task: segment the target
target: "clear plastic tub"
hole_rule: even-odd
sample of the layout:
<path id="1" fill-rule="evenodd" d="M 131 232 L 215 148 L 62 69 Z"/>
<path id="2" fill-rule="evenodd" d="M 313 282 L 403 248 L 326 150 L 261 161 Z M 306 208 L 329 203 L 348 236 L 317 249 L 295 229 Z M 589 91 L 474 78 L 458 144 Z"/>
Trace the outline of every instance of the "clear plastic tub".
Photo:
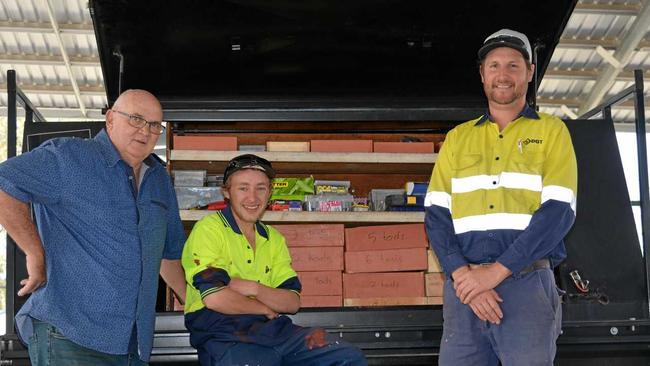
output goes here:
<path id="1" fill-rule="evenodd" d="M 305 211 L 335 212 L 346 211 L 351 211 L 354 200 L 352 194 L 323 194 L 321 195 L 306 195 L 303 205 Z"/>
<path id="2" fill-rule="evenodd" d="M 173 170 L 172 174 L 174 178 L 174 187 L 201 187 L 205 185 L 207 174 L 207 170 Z"/>
<path id="3" fill-rule="evenodd" d="M 190 209 L 205 206 L 212 202 L 223 201 L 224 197 L 220 187 L 175 187 L 179 208 L 180 209 Z"/>

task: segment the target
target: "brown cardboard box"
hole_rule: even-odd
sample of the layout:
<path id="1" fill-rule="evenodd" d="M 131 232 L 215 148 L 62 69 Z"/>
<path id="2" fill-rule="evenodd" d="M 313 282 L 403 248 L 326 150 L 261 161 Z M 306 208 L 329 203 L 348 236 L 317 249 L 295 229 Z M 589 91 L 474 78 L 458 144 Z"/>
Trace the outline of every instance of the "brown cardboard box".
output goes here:
<path id="1" fill-rule="evenodd" d="M 434 142 L 374 142 L 373 150 L 374 152 L 395 153 L 434 153 Z"/>
<path id="2" fill-rule="evenodd" d="M 184 309 L 184 305 L 180 303 L 176 296 L 173 296 L 173 311 L 183 311 Z"/>
<path id="3" fill-rule="evenodd" d="M 406 305 L 427 305 L 428 303 L 426 297 L 394 297 L 390 298 L 344 298 L 344 306 L 383 306 Z"/>
<path id="4" fill-rule="evenodd" d="M 427 304 L 432 305 L 442 305 L 443 303 L 443 297 L 441 296 L 429 296 L 431 297 L 426 297 L 427 301 Z"/>
<path id="5" fill-rule="evenodd" d="M 445 277 L 443 273 L 426 273 L 425 276 L 425 284 L 426 296 L 433 296 L 437 297 L 439 296 L 443 296 L 443 289 L 444 285 Z"/>
<path id="6" fill-rule="evenodd" d="M 339 271 L 315 271 L 313 272 L 298 272 L 298 276 L 302 285 L 302 290 L 301 295 L 342 295 L 342 273 Z"/>
<path id="7" fill-rule="evenodd" d="M 292 258 L 292 267 L 297 271 L 343 271 L 343 247 L 288 247 Z"/>
<path id="8" fill-rule="evenodd" d="M 291 247 L 322 246 L 344 246 L 344 224 L 297 224 L 295 225 L 271 225 L 276 229 L 285 237 L 287 245 Z"/>
<path id="9" fill-rule="evenodd" d="M 427 269 L 427 256 L 425 248 L 406 248 L 408 249 L 381 250 L 345 252 L 345 272 L 350 273 L 382 272 L 399 271 L 415 271 Z"/>
<path id="10" fill-rule="evenodd" d="M 270 152 L 276 151 L 277 152 L 310 152 L 310 142 L 299 142 L 277 141 L 267 141 L 266 144 L 266 150 Z"/>
<path id="11" fill-rule="evenodd" d="M 180 150 L 203 150 L 226 151 L 237 151 L 237 137 L 230 136 L 208 135 L 202 134 L 204 135 L 173 135 L 173 149 Z"/>
<path id="12" fill-rule="evenodd" d="M 344 298 L 371 298 L 394 297 L 421 297 L 425 296 L 424 287 L 424 276 L 422 272 L 392 272 L 388 273 L 371 273 L 343 274 L 343 282 Z"/>
<path id="13" fill-rule="evenodd" d="M 311 151 L 314 152 L 373 152 L 373 140 L 311 140 Z"/>
<path id="14" fill-rule="evenodd" d="M 429 246 L 424 228 L 424 224 L 418 223 L 413 224 L 386 225 L 376 226 L 368 226 L 345 229 L 345 242 L 347 251 L 385 250 L 392 249 L 417 248 L 425 248 Z"/>
<path id="15" fill-rule="evenodd" d="M 437 257 L 433 251 L 434 250 L 428 249 L 427 252 L 428 263 L 428 267 L 427 271 L 430 272 L 443 272 L 443 270 L 439 262 Z"/>
<path id="16" fill-rule="evenodd" d="M 338 295 L 339 296 L 331 296 L 309 295 L 301 295 L 301 308 L 316 307 L 342 307 L 342 296 Z"/>

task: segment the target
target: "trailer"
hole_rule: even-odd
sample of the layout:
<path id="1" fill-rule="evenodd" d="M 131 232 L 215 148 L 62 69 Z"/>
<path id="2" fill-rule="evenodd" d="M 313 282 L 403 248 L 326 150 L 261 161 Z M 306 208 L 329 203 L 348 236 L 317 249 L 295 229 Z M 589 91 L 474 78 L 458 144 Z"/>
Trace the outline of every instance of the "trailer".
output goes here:
<path id="1" fill-rule="evenodd" d="M 535 102 L 535 92 L 576 1 L 552 0 L 545 2 L 497 1 L 440 3 L 423 1 L 274 2 L 262 1 L 225 2 L 202 0 L 170 2 L 90 0 L 89 5 L 97 38 L 109 107 L 123 90 L 139 88 L 153 92 L 161 101 L 168 126 L 166 159 L 170 170 L 199 168 L 219 173 L 235 152 L 182 151 L 174 148 L 176 136 L 211 134 L 238 137 L 241 143 L 260 144 L 268 140 L 359 139 L 398 141 L 405 137 L 439 143 L 450 128 L 485 112 L 485 102 L 476 65 L 476 52 L 485 35 L 506 26 L 527 33 L 533 45 L 537 73 L 527 92 L 532 106 Z M 642 72 L 635 72 L 635 84 L 577 120 L 567 121 L 578 161 L 578 207 L 576 223 L 566 239 L 568 259 L 555 270 L 558 285 L 567 293 L 563 297 L 563 330 L 558 342 L 557 365 L 647 365 L 650 360 L 650 260 L 642 254 L 650 250 L 650 226 Z M 436 363 L 443 322 L 441 305 L 395 305 L 322 307 L 304 309 L 292 317 L 296 323 L 307 326 L 321 326 L 360 347 L 372 365 L 430 365 Z M 436 154 L 399 154 L 381 157 L 366 155 L 307 154 L 301 157 L 270 152 L 265 155 L 282 174 L 311 174 L 322 179 L 349 179 L 362 196 L 380 182 L 390 188 L 402 186 L 406 180 L 428 180 Z M 46 123 L 16 84 L 15 73 L 8 72 L 9 115 L 9 157 L 15 156 L 17 105 L 25 109 L 24 152 L 50 138 L 61 136 L 93 137 L 103 126 L 103 122 L 73 123 Z M 643 240 L 638 239 L 611 116 L 611 105 L 634 97 L 638 141 Z M 172 310 L 170 294 L 160 282 L 152 364 L 199 364 L 180 312 Z M 15 334 L 13 318 L 26 299 L 15 296 L 21 279 L 26 277 L 24 256 L 9 237 L 7 249 L 7 334 L 0 339 L 0 364 L 29 365 L 26 349 Z M 308 212 L 268 216 L 271 223 L 336 223 L 351 227 L 378 224 L 423 222 L 422 213 L 347 213 L 330 217 Z M 206 212 L 181 211 L 187 229 Z"/>

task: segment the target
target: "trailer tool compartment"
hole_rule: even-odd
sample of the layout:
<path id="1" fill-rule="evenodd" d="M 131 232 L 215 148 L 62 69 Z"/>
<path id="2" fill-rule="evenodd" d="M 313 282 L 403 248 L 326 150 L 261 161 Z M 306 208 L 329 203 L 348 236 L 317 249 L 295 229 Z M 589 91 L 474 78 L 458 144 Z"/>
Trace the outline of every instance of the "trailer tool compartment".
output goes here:
<path id="1" fill-rule="evenodd" d="M 90 0 L 89 5 L 95 28 L 109 105 L 127 88 L 149 89 L 161 100 L 165 113 L 168 170 L 203 170 L 207 176 L 220 175 L 229 159 L 240 153 L 237 148 L 266 149 L 258 154 L 270 160 L 280 176 L 332 181 L 349 181 L 354 197 L 368 197 L 373 189 L 402 189 L 407 182 L 427 182 L 445 133 L 459 123 L 483 114 L 486 104 L 476 63 L 477 51 L 487 34 L 504 27 L 520 30 L 529 36 L 536 54 L 537 76 L 527 92 L 533 105 L 537 82 L 541 79 L 576 1 L 462 1 L 449 4 L 427 1 L 354 1 L 336 2 L 218 1 L 196 0 L 173 2 Z M 430 365 L 435 362 L 442 329 L 442 311 L 436 286 L 439 269 L 432 258 L 425 260 L 427 247 L 406 239 L 404 246 L 389 248 L 408 232 L 408 225 L 422 225 L 424 213 L 416 211 L 320 212 L 268 211 L 262 220 L 273 225 L 282 225 L 293 241 L 294 262 L 300 256 L 305 284 L 323 285 L 327 294 L 311 291 L 310 306 L 293 317 L 298 324 L 322 326 L 359 346 L 373 365 Z M 563 335 L 559 338 L 558 365 L 645 364 L 650 360 L 646 274 L 611 120 L 568 122 L 579 164 L 578 217 L 566 241 L 569 257 L 556 271 L 557 283 L 565 290 Z M 161 284 L 152 363 L 196 364 L 196 354 L 189 344 L 182 313 L 171 311 L 172 300 Z M 348 239 L 370 226 L 383 233 L 390 255 L 376 256 L 374 245 Z M 3 338 L 3 358 L 18 364 L 29 362 L 8 321 L 8 335 Z M 14 246 L 8 245 L 14 265 L 7 278 L 14 290 L 24 273 L 24 258 Z M 180 210 L 187 230 L 209 210 Z M 570 274 L 575 271 L 591 282 L 591 290 L 584 292 L 576 288 Z M 9 293 L 12 316 L 24 301 Z M 338 238 L 332 242 L 314 238 L 334 232 Z M 35 132 L 42 123 L 30 123 Z M 301 235 L 315 240 L 299 241 Z"/>

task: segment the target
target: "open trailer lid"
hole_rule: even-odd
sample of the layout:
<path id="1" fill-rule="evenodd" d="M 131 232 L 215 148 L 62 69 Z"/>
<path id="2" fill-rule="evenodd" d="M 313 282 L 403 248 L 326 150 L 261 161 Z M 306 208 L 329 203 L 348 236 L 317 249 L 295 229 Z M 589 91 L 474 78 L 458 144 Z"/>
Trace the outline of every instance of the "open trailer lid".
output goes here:
<path id="1" fill-rule="evenodd" d="M 385 103 L 453 106 L 457 107 L 483 105 L 484 98 L 477 67 L 477 51 L 487 35 L 501 28 L 515 29 L 526 33 L 537 51 L 538 77 L 542 76 L 577 0 L 550 0 L 544 1 L 498 0 L 442 2 L 427 0 L 388 0 L 380 1 L 358 0 L 331 1 L 241 0 L 226 1 L 210 0 L 161 1 L 129 0 L 89 0 L 110 105 L 122 89 L 141 88 L 154 92 L 164 103 L 209 100 L 238 105 L 249 103 L 306 100 L 326 104 L 356 100 L 368 105 Z"/>

